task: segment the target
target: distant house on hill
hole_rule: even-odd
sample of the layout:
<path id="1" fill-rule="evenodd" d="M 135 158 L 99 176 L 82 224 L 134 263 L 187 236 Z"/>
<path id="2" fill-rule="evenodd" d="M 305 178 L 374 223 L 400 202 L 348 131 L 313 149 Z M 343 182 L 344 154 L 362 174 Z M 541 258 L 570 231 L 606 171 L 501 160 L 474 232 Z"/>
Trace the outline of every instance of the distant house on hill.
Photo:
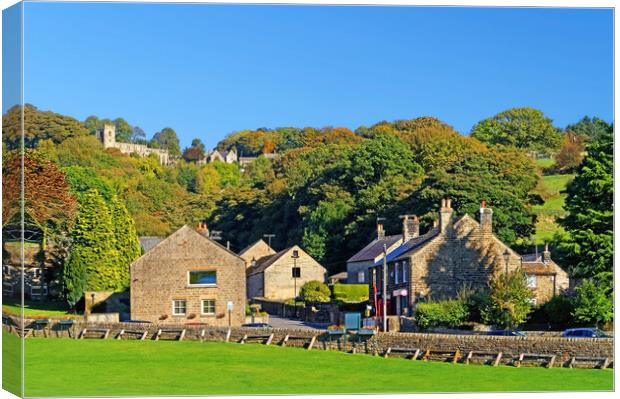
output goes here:
<path id="1" fill-rule="evenodd" d="M 247 270 L 247 298 L 254 298 L 259 297 L 277 300 L 283 300 L 292 298 L 299 294 L 299 288 L 306 282 L 314 280 L 325 282 L 327 270 L 296 244 L 272 255 L 267 255 L 252 261 Z M 296 265 L 297 270 L 293 271 Z"/>
<path id="2" fill-rule="evenodd" d="M 227 163 L 234 163 L 238 161 L 237 151 L 234 147 L 230 150 L 226 150 L 220 151 L 216 149 L 210 150 L 205 156 L 207 162 L 221 161 Z"/>
<path id="3" fill-rule="evenodd" d="M 540 257 L 528 255 L 521 256 L 511 249 L 494 235 L 492 229 L 492 209 L 487 208 L 483 200 L 480 210 L 480 223 L 467 214 L 454 218 L 450 199 L 442 200 L 437 224 L 423 235 L 415 234 L 411 235 L 387 255 L 388 277 L 386 294 L 382 293 L 382 258 L 377 260 L 369 270 L 369 291 L 372 302 L 374 297 L 373 284 L 377 287 L 378 308 L 381 301 L 386 300 L 388 315 L 407 315 L 411 314 L 417 302 L 429 297 L 436 299 L 447 298 L 454 298 L 463 285 L 468 285 L 473 288 L 486 287 L 493 275 L 521 268 L 527 276 L 528 284 L 535 294 L 535 303 L 539 305 L 565 290 L 569 289 L 569 278 L 566 272 L 551 260 L 550 252 L 546 250 Z"/>
<path id="4" fill-rule="evenodd" d="M 130 274 L 131 318 L 135 320 L 144 320 L 157 323 L 172 324 L 202 323 L 214 326 L 228 326 L 228 303 L 232 304 L 231 321 L 232 326 L 240 326 L 245 320 L 246 284 L 245 263 L 243 259 L 208 237 L 187 226 L 183 227 L 151 248 L 143 255 L 130 265 Z"/>
<path id="5" fill-rule="evenodd" d="M 142 156 L 146 156 L 154 154 L 158 157 L 161 164 L 166 165 L 170 164 L 170 159 L 168 151 L 164 149 L 160 149 L 150 148 L 143 144 L 129 143 L 116 142 L 115 125 L 105 125 L 102 127 L 97 129 L 97 137 L 101 142 L 105 148 L 118 148 L 122 154 L 136 154 Z"/>

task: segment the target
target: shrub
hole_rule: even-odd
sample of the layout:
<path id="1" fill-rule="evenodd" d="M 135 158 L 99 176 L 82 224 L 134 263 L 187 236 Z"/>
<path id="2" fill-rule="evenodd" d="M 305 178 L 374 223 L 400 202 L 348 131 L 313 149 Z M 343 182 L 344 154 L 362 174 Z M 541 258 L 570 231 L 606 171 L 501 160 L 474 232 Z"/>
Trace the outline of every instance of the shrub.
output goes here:
<path id="1" fill-rule="evenodd" d="M 335 300 L 347 302 L 364 302 L 368 300 L 369 296 L 369 289 L 367 284 L 334 284 L 332 288 L 333 292 L 333 299 Z"/>
<path id="2" fill-rule="evenodd" d="M 599 323 L 611 321 L 613 317 L 613 293 L 603 284 L 598 284 L 589 280 L 585 280 L 576 290 L 576 295 L 574 301 L 574 309 L 572 313 L 574 318 L 578 323 L 587 324 L 593 323 L 598 327 Z"/>
<path id="3" fill-rule="evenodd" d="M 313 280 L 315 281 L 309 281 L 302 285 L 300 289 L 300 295 L 301 299 L 305 302 L 330 302 L 330 291 L 327 285 L 319 281 Z"/>
<path id="4" fill-rule="evenodd" d="M 481 315 L 483 320 L 486 324 L 502 326 L 504 328 L 513 328 L 525 322 L 532 309 L 532 300 L 534 296 L 532 290 L 528 287 L 525 275 L 521 270 L 515 270 L 507 275 L 503 274 L 496 275 L 490 282 L 490 294 L 488 304 L 481 309 Z"/>
<path id="5" fill-rule="evenodd" d="M 556 295 L 544 305 L 544 312 L 547 319 L 550 323 L 562 325 L 567 325 L 571 324 L 572 318 L 572 314 L 574 310 L 573 299 L 565 295 Z"/>
<path id="6" fill-rule="evenodd" d="M 421 303 L 417 305 L 415 313 L 416 322 L 419 327 L 425 329 L 442 326 L 447 327 L 458 327 L 468 319 L 468 311 L 466 306 L 461 300 L 447 300 L 445 301 Z"/>

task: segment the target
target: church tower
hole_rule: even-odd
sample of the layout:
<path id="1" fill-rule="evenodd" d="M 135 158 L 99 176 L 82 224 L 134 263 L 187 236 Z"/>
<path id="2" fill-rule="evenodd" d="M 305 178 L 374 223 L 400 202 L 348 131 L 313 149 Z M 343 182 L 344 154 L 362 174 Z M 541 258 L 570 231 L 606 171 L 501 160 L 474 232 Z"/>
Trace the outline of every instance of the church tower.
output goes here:
<path id="1" fill-rule="evenodd" d="M 116 147 L 115 132 L 115 126 L 107 124 L 97 130 L 97 134 L 98 138 L 101 142 L 105 148 L 112 148 Z"/>

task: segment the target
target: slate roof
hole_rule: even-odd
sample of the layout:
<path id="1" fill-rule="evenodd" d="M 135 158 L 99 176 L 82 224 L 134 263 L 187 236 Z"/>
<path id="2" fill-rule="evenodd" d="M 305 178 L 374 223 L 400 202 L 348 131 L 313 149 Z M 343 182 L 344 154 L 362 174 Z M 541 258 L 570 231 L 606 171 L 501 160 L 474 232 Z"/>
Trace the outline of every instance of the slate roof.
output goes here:
<path id="1" fill-rule="evenodd" d="M 141 236 L 143 237 L 139 237 L 139 240 L 140 244 L 144 250 L 144 252 L 147 252 L 155 246 L 164 240 L 164 237 L 152 236 Z"/>
<path id="2" fill-rule="evenodd" d="M 423 235 L 412 239 L 402 244 L 395 249 L 387 255 L 387 263 L 395 259 L 406 252 L 424 245 L 439 234 L 439 228 L 433 228 Z M 383 259 L 378 260 L 380 261 L 375 262 L 374 266 L 378 266 L 383 263 Z"/>
<path id="3" fill-rule="evenodd" d="M 526 254 L 522 255 L 522 261 L 525 262 L 542 262 L 542 254 L 540 253 L 536 254 L 536 253 L 532 254 Z"/>
<path id="4" fill-rule="evenodd" d="M 256 261 L 256 265 L 249 267 L 247 271 L 247 275 L 252 275 L 264 272 L 266 269 L 279 259 L 286 253 L 294 247 L 289 247 L 273 255 L 266 256 L 261 258 Z"/>
<path id="5" fill-rule="evenodd" d="M 525 273 L 534 274 L 556 274 L 556 272 L 553 261 L 545 263 L 543 260 L 543 256 L 541 253 L 535 254 L 525 254 L 521 256 L 522 262 L 522 268 Z"/>
<path id="6" fill-rule="evenodd" d="M 349 259 L 348 258 L 347 262 L 357 262 L 362 261 L 373 260 L 378 256 L 380 256 L 383 252 L 383 246 L 384 244 L 389 248 L 401 239 L 403 235 L 394 235 L 390 236 L 387 236 L 382 239 L 376 239 L 371 242 L 358 252 Z"/>

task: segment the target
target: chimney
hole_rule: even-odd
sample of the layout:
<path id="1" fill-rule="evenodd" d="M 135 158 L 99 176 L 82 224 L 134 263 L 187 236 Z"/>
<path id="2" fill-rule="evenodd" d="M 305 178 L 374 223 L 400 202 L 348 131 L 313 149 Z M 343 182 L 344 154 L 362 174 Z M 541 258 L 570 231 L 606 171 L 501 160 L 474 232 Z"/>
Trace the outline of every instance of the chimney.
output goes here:
<path id="1" fill-rule="evenodd" d="M 439 225 L 441 233 L 446 231 L 452 215 L 453 211 L 451 204 L 451 199 L 447 198 L 446 199 L 442 199 L 441 206 L 439 214 Z"/>
<path id="2" fill-rule="evenodd" d="M 545 248 L 543 254 L 543 263 L 546 264 L 551 262 L 551 254 L 549 250 L 548 245 L 549 244 L 545 243 Z"/>
<path id="3" fill-rule="evenodd" d="M 406 242 L 410 240 L 419 236 L 419 218 L 415 215 L 402 215 L 399 217 L 403 219 L 402 232 L 403 238 L 403 242 Z"/>
<path id="4" fill-rule="evenodd" d="M 197 232 L 206 237 L 209 237 L 209 232 L 207 224 L 203 222 L 200 222 L 196 228 Z"/>
<path id="5" fill-rule="evenodd" d="M 380 240 L 384 238 L 385 238 L 385 233 L 383 224 L 378 222 L 377 225 L 377 239 Z"/>
<path id="6" fill-rule="evenodd" d="M 480 226 L 483 233 L 492 233 L 492 218 L 493 212 L 491 208 L 486 208 L 486 202 L 484 199 L 481 201 L 480 216 Z"/>

